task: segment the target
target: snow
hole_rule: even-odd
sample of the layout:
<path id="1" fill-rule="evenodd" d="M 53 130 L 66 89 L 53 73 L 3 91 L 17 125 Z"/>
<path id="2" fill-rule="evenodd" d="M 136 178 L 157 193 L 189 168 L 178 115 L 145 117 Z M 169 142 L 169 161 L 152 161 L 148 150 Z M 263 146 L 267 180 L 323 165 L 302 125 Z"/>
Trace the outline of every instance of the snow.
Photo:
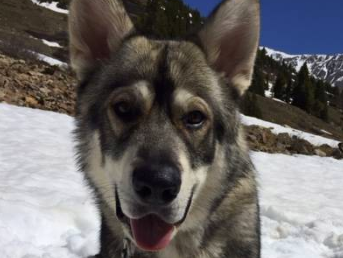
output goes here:
<path id="1" fill-rule="evenodd" d="M 268 88 L 269 89 L 265 90 L 265 96 L 272 99 L 272 100 L 283 103 L 287 103 L 286 102 L 279 99 L 273 97 L 274 95 L 273 90 L 272 92 L 273 87 L 273 83 L 269 82 L 268 84 Z"/>
<path id="2" fill-rule="evenodd" d="M 262 257 L 269 258 L 302 258 L 306 257 L 317 258 L 336 258 L 343 257 L 343 190 L 341 186 L 343 179 L 343 162 L 330 158 L 323 158 L 312 156 L 289 156 L 277 154 L 252 153 L 253 160 L 259 173 L 260 191 L 260 200 L 262 220 L 262 247 Z"/>
<path id="3" fill-rule="evenodd" d="M 77 171 L 73 157 L 73 145 L 71 139 L 71 132 L 74 126 L 71 118 L 65 115 L 49 112 L 16 107 L 0 103 L 0 227 L 0 242 L 1 258 L 77 258 L 96 254 L 98 250 L 98 231 L 100 222 L 88 188 L 84 185 L 82 175 Z"/>
<path id="4" fill-rule="evenodd" d="M 98 235 L 100 220 L 90 190 L 86 186 L 81 173 L 77 172 L 73 157 L 72 131 L 74 127 L 73 119 L 69 116 L 45 111 L 22 108 L 0 103 L 0 242 L 1 258 L 82 258 L 95 254 L 99 250 Z M 343 257 L 343 188 L 341 187 L 343 179 L 343 162 L 330 158 L 322 158 L 315 156 L 290 156 L 252 152 L 252 157 L 257 169 L 260 189 L 262 228 L 262 258 L 336 258 Z"/>
<path id="5" fill-rule="evenodd" d="M 273 83 L 271 82 L 269 82 L 268 84 L 268 88 L 269 89 L 265 90 L 265 96 L 269 98 L 272 98 L 273 96 L 273 92 L 272 91 L 273 87 Z"/>
<path id="6" fill-rule="evenodd" d="M 330 135 L 331 135 L 333 134 L 329 132 L 324 130 L 319 130 L 325 134 Z"/>
<path id="7" fill-rule="evenodd" d="M 288 104 L 284 101 L 276 98 L 272 98 L 273 100 L 281 103 Z"/>
<path id="8" fill-rule="evenodd" d="M 337 147 L 339 143 L 338 141 L 334 140 L 308 133 L 295 129 L 285 126 L 283 126 L 273 123 L 258 119 L 253 117 L 249 117 L 244 115 L 241 115 L 242 122 L 243 124 L 248 126 L 255 125 L 260 126 L 266 128 L 270 128 L 271 130 L 274 134 L 287 133 L 292 136 L 296 136 L 302 139 L 306 140 L 316 146 L 320 146 L 321 145 L 326 144 L 332 147 L 337 148 Z"/>
<path id="9" fill-rule="evenodd" d="M 306 61 L 304 60 L 299 60 L 298 59 L 297 64 L 295 68 L 296 71 L 299 72 L 301 68 L 304 64 Z M 308 66 L 309 71 L 312 71 L 310 67 L 309 68 Z M 309 66 L 309 64 L 307 65 Z"/>
<path id="10" fill-rule="evenodd" d="M 53 57 L 46 56 L 46 55 L 34 52 L 33 53 L 37 54 L 38 58 L 43 61 L 51 65 L 64 66 L 68 66 L 68 64 L 57 59 L 51 58 Z"/>
<path id="11" fill-rule="evenodd" d="M 46 45 L 51 46 L 49 47 L 61 48 L 63 47 L 58 43 L 56 42 L 52 42 L 47 40 L 42 39 L 42 42 Z"/>
<path id="12" fill-rule="evenodd" d="M 266 47 L 260 47 L 260 49 L 264 49 L 263 48 L 266 50 L 266 54 L 271 57 L 276 58 L 282 57 L 282 59 L 291 58 L 293 58 L 297 56 L 298 55 L 292 55 L 279 51 Z"/>
<path id="13" fill-rule="evenodd" d="M 69 12 L 68 10 L 59 8 L 60 7 L 57 7 L 58 2 L 45 3 L 41 3 L 37 0 L 31 0 L 33 3 L 40 6 L 51 10 L 55 12 L 66 14 L 70 13 Z"/>

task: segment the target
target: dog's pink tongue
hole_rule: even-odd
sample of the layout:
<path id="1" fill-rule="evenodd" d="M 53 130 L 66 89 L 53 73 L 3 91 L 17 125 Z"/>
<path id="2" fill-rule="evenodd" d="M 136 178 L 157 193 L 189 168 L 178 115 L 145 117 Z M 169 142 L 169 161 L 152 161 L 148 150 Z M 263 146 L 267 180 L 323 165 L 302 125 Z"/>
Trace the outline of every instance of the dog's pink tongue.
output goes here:
<path id="1" fill-rule="evenodd" d="M 163 249 L 168 246 L 171 240 L 173 231 L 175 226 L 169 224 L 165 222 L 155 215 L 149 215 L 138 220 L 132 219 L 130 220 L 131 226 L 133 233 L 134 238 L 138 246 L 142 249 L 146 251 L 157 251 Z"/>

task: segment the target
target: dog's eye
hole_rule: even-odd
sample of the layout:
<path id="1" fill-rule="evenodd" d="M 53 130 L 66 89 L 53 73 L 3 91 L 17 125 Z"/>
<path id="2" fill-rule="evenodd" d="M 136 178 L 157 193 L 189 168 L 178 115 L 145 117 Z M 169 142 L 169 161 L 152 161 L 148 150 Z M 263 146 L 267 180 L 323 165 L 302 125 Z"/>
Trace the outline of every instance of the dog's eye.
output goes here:
<path id="1" fill-rule="evenodd" d="M 125 122 L 131 122 L 136 119 L 139 115 L 139 110 L 130 103 L 131 102 L 125 101 L 121 101 L 115 104 L 114 104 L 113 108 L 116 115 Z"/>
<path id="2" fill-rule="evenodd" d="M 130 113 L 131 109 L 131 107 L 129 103 L 125 101 L 121 101 L 123 102 L 120 102 L 114 105 L 114 107 L 116 114 L 120 116 L 125 115 L 129 113 Z"/>
<path id="3" fill-rule="evenodd" d="M 184 116 L 183 120 L 187 128 L 194 129 L 200 129 L 203 125 L 206 120 L 206 116 L 200 111 L 192 111 Z"/>

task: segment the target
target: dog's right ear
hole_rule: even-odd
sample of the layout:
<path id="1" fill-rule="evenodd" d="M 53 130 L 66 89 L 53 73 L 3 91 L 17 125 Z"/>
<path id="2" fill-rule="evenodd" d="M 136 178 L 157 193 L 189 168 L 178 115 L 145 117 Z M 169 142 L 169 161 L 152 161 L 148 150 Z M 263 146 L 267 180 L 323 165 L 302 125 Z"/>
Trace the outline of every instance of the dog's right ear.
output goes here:
<path id="1" fill-rule="evenodd" d="M 73 0 L 70 6 L 69 23 L 70 53 L 72 67 L 76 72 L 79 79 L 82 79 L 86 73 L 90 71 L 97 65 L 98 61 L 110 58 L 111 54 L 117 50 L 124 37 L 134 30 L 133 24 L 127 13 L 121 0 Z"/>

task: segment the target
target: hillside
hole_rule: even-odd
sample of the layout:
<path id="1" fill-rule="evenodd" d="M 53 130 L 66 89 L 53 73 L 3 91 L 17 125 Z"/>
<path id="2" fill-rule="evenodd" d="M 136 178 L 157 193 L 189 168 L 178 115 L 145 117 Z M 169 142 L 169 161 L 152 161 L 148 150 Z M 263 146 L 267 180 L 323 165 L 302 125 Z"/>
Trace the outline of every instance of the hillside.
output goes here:
<path id="1" fill-rule="evenodd" d="M 48 0 L 7 0 L 5 1 L 0 1 L 0 49 L 7 52 L 11 55 L 15 55 L 18 49 L 24 48 L 36 52 L 58 59 L 64 62 L 68 62 L 68 40 L 67 27 L 68 11 L 61 8 L 66 8 L 70 0 L 58 0 L 54 1 Z M 201 23 L 202 19 L 199 12 L 187 6 L 180 0 L 169 1 L 165 0 L 125 0 L 124 4 L 136 25 L 137 29 L 145 33 L 151 33 L 161 37 L 176 37 L 184 35 L 195 28 Z M 11 46 L 3 46 L 4 42 L 11 42 Z"/>

